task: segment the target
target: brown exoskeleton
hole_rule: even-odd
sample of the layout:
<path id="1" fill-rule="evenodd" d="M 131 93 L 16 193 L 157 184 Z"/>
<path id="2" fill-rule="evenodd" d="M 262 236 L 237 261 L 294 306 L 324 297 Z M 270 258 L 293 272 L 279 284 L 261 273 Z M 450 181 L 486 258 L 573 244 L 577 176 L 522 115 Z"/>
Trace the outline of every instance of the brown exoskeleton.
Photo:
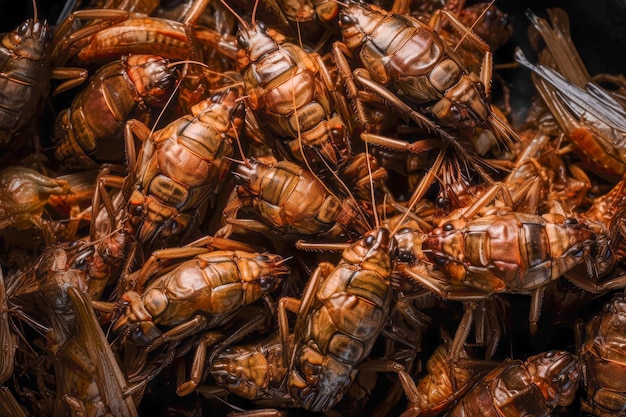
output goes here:
<path id="1" fill-rule="evenodd" d="M 407 268 L 405 273 L 427 288 L 448 299 L 486 298 L 488 294 L 502 292 L 532 294 L 530 318 L 531 332 L 535 332 L 541 305 L 541 296 L 546 284 L 566 274 L 583 262 L 591 272 L 594 268 L 592 255 L 598 249 L 596 232 L 587 223 L 576 218 L 550 213 L 540 215 L 495 208 L 496 212 L 476 215 L 503 185 L 491 189 L 471 206 L 441 222 L 438 227 L 426 234 L 409 230 L 402 230 L 397 234 L 401 255 L 411 262 L 424 262 L 437 268 Z M 572 276 L 573 283 L 588 290 L 600 292 L 623 285 L 624 277 L 618 277 L 596 285 L 587 285 L 589 280 Z"/>
<path id="2" fill-rule="evenodd" d="M 191 230 L 191 226 L 202 218 L 213 199 L 222 187 L 227 175 L 233 150 L 233 145 L 243 126 L 244 107 L 236 90 L 227 89 L 193 106 L 192 113 L 177 119 L 164 128 L 152 133 L 148 127 L 136 120 L 128 121 L 125 130 L 128 156 L 131 171 L 124 180 L 114 176 L 101 180 L 120 187 L 124 181 L 123 193 L 126 199 L 117 209 L 102 186 L 97 193 L 93 204 L 95 217 L 102 201 L 107 211 L 113 231 L 117 226 L 117 222 L 124 221 L 129 233 L 134 234 L 139 242 L 148 244 L 163 243 L 169 239 L 179 239 Z M 138 137 L 143 142 L 139 154 L 135 156 L 134 137 Z M 116 213 L 123 210 L 125 219 L 116 218 Z"/>
<path id="3" fill-rule="evenodd" d="M 284 347 L 284 358 L 289 367 L 287 378 L 288 389 L 292 399 L 299 406 L 314 411 L 327 410 L 342 398 L 358 373 L 356 366 L 366 358 L 382 328 L 390 308 L 392 293 L 390 282 L 396 255 L 396 241 L 387 229 L 379 228 L 370 232 L 343 251 L 341 261 L 335 266 L 326 262 L 320 264 L 310 278 L 301 300 L 290 298 L 281 298 L 279 305 L 279 323 Z M 294 347 L 290 353 L 287 349 L 289 337 L 286 313 L 287 309 L 298 313 L 294 331 Z"/>
<path id="4" fill-rule="evenodd" d="M 13 32 L 3 36 L 0 48 L 0 89 L 3 93 L 0 97 L 0 144 L 3 148 L 9 141 L 13 133 L 21 127 L 35 111 L 40 103 L 40 99 L 46 97 L 49 87 L 48 81 L 51 71 L 51 66 L 47 56 L 47 48 L 51 37 L 48 23 L 39 20 L 36 18 L 25 21 Z"/>
<path id="5" fill-rule="evenodd" d="M 378 226 L 353 243 L 334 245 L 335 249 L 343 247 L 342 258 L 337 265 L 321 261 L 310 277 L 301 299 L 282 297 L 279 302 L 279 328 L 282 346 L 277 345 L 274 339 L 217 353 L 210 370 L 220 385 L 240 396 L 274 406 L 293 406 L 315 411 L 330 410 L 346 393 L 358 374 L 358 367 L 368 356 L 389 315 L 392 295 L 391 282 L 397 256 L 395 237 L 386 228 Z M 421 194 L 432 181 L 442 162 L 443 151 L 418 189 Z M 286 311 L 298 313 L 294 329 L 290 332 Z M 383 370 L 396 371 L 403 366 L 389 363 Z M 266 369 L 270 371 L 256 372 L 256 367 Z M 278 355 L 282 356 L 282 363 L 278 363 Z M 322 244 L 315 249 L 323 249 L 326 245 Z M 415 194 L 414 201 L 422 196 Z"/>
<path id="6" fill-rule="evenodd" d="M 584 411 L 600 417 L 606 417 L 625 414 L 626 408 L 626 387 L 622 376 L 626 362 L 626 353 L 623 340 L 626 333 L 626 302 L 623 294 L 616 294 L 612 300 L 605 305 L 601 313 L 595 316 L 587 325 L 587 338 L 580 353 L 581 358 L 585 365 L 585 382 L 587 394 L 586 399 L 582 401 L 582 407 Z"/>
<path id="7" fill-rule="evenodd" d="M 18 166 L 13 166 L 0 171 L 0 230 L 11 225 L 16 228 L 23 229 L 35 224 L 41 228 L 42 222 L 42 215 L 49 198 L 54 195 L 66 195 L 71 193 L 71 187 L 66 180 L 51 178 L 32 169 Z"/>
<path id="8" fill-rule="evenodd" d="M 35 0 L 33 2 L 35 12 L 33 19 L 29 19 L 22 23 L 12 32 L 2 35 L 0 43 L 0 147 L 4 149 L 13 134 L 25 124 L 37 111 L 43 99 L 47 96 L 50 86 L 49 82 L 51 78 L 75 78 L 58 86 L 54 92 L 61 92 L 81 83 L 87 76 L 86 70 L 64 68 L 60 67 L 53 69 L 49 49 L 51 37 L 51 31 L 47 22 L 38 19 Z"/>
<path id="9" fill-rule="evenodd" d="M 358 206 L 350 199 L 337 197 L 329 192 L 328 188 L 311 172 L 292 162 L 286 161 L 278 161 L 273 157 L 249 158 L 234 171 L 234 180 L 237 185 L 235 197 L 229 202 L 224 211 L 227 223 L 231 223 L 219 233 L 226 235 L 231 232 L 232 224 L 254 230 L 266 230 L 270 228 L 292 236 L 303 235 L 326 235 L 334 237 L 344 234 L 350 236 L 361 236 L 367 229 L 367 220 Z M 264 223 L 251 219 L 236 219 L 237 213 L 241 208 L 250 208 Z"/>
<path id="10" fill-rule="evenodd" d="M 234 54 L 234 48 L 210 31 L 200 29 L 194 30 L 193 25 L 199 18 L 209 2 L 208 0 L 198 0 L 188 9 L 182 22 L 148 16 L 144 14 L 121 9 L 90 9 L 78 10 L 72 13 L 58 25 L 51 46 L 55 66 L 64 65 L 68 60 L 75 59 L 82 63 L 109 62 L 129 54 L 156 54 L 169 59 L 198 59 L 200 44 L 209 43 L 222 45 L 227 50 Z M 80 27 L 77 22 L 88 22 Z"/>
<path id="11" fill-rule="evenodd" d="M 147 128 L 135 122 L 127 128 L 144 141 L 136 165 L 136 184 L 127 206 L 129 221 L 136 230 L 139 241 L 146 242 L 158 237 L 163 238 L 182 233 L 195 218 L 199 218 L 221 188 L 231 165 L 228 157 L 232 156 L 234 143 L 242 128 L 244 107 L 236 90 L 229 89 L 195 105 L 192 109 L 193 114 L 182 117 L 151 136 Z"/>
<path id="12" fill-rule="evenodd" d="M 47 341 L 46 352 L 55 369 L 56 397 L 53 416 L 62 417 L 75 413 L 97 416 L 113 415 L 130 417 L 138 415 L 134 401 L 128 394 L 128 386 L 117 361 L 95 315 L 87 290 L 85 267 L 81 254 L 71 254 L 60 245 L 48 247 L 32 267 L 24 271 L 12 275 L 9 284 L 13 289 L 12 302 L 23 312 L 19 315 L 26 323 L 39 331 L 46 331 Z"/>
<path id="13" fill-rule="evenodd" d="M 310 164 L 318 169 L 334 170 L 350 161 L 351 156 L 350 129 L 349 113 L 342 98 L 337 93 L 335 83 L 319 54 L 307 52 L 299 46 L 285 41 L 279 41 L 271 36 L 265 24 L 253 18 L 250 25 L 237 16 L 241 23 L 237 36 L 238 49 L 237 56 L 237 66 L 242 73 L 247 97 L 247 104 L 262 126 L 266 126 L 269 132 L 286 142 L 291 157 L 301 162 Z"/>
<path id="14" fill-rule="evenodd" d="M 358 93 L 344 55 L 357 55 L 364 68 L 356 70 L 354 78 L 367 89 L 384 98 L 401 111 L 405 111 L 412 119 L 432 132 L 442 132 L 437 124 L 452 128 L 483 127 L 491 130 L 500 143 L 509 144 L 516 141 L 517 135 L 507 124 L 498 118 L 492 110 L 488 100 L 490 80 L 491 55 L 487 45 L 449 13 L 444 14 L 449 22 L 485 53 L 480 76 L 468 71 L 454 52 L 430 26 L 411 17 L 388 12 L 380 7 L 363 3 L 351 2 L 340 9 L 339 20 L 343 42 L 335 44 L 334 57 L 348 84 L 349 96 L 356 98 Z M 426 112 L 432 121 L 406 105 L 401 100 Z M 450 137 L 443 135 L 447 140 L 453 143 Z M 391 94 L 387 87 L 397 95 Z"/>
<path id="15" fill-rule="evenodd" d="M 69 255 L 75 258 L 76 266 L 86 271 L 85 282 L 88 288 L 87 292 L 92 300 L 100 300 L 107 290 L 110 290 L 124 272 L 128 259 L 132 259 L 134 252 L 135 242 L 132 236 L 122 230 L 117 230 L 95 241 L 85 238 L 59 244 Z"/>
<path id="16" fill-rule="evenodd" d="M 421 377 L 416 385 L 409 373 L 403 370 L 399 370 L 399 380 L 409 401 L 407 408 L 401 417 L 411 417 L 435 415 L 443 412 L 464 394 L 475 383 L 477 378 L 484 372 L 484 368 L 476 365 L 480 362 L 468 360 L 468 355 L 461 343 L 467 334 L 465 327 L 469 325 L 469 321 L 472 315 L 471 307 L 467 309 L 455 336 L 455 340 L 448 339 L 446 343 L 438 346 L 428 360 L 426 364 L 427 373 Z M 460 360 L 466 360 L 468 363 L 461 364 Z"/>
<path id="17" fill-rule="evenodd" d="M 210 371 L 219 385 L 236 394 L 264 405 L 300 407 L 313 411 L 329 410 L 343 397 L 358 373 L 356 366 L 366 358 L 383 326 L 390 308 L 392 292 L 389 281 L 394 264 L 395 242 L 386 229 L 382 228 L 373 231 L 344 250 L 338 266 L 323 261 L 313 273 L 301 299 L 283 297 L 279 302 L 280 339 L 274 337 L 262 342 L 221 351 L 214 356 Z M 293 333 L 289 332 L 286 309 L 299 313 Z"/>
<path id="18" fill-rule="evenodd" d="M 288 369 L 283 362 L 283 351 L 284 345 L 281 340 L 279 334 L 275 334 L 262 341 L 238 346 L 230 346 L 214 354 L 210 363 L 210 372 L 218 385 L 239 396 L 250 400 L 262 406 L 281 407 L 288 407 L 294 405 L 286 388 L 281 386 Z M 293 345 L 293 335 L 288 345 L 290 350 Z"/>
<path id="19" fill-rule="evenodd" d="M 273 304 L 268 296 L 279 287 L 283 275 L 288 274 L 289 270 L 280 256 L 267 253 L 255 253 L 245 244 L 207 237 L 185 247 L 164 249 L 154 252 L 141 269 L 130 275 L 118 284 L 119 300 L 115 303 L 98 302 L 96 308 L 113 313 L 112 330 L 119 335 L 118 340 L 127 348 L 132 345 L 129 355 L 137 355 L 131 374 L 145 374 L 142 383 L 153 378 L 158 373 L 150 370 L 148 354 L 163 346 L 169 354 L 174 354 L 176 348 L 186 340 L 228 322 L 243 308 L 262 298 L 273 308 Z M 179 386 L 177 391 L 179 395 L 186 395 L 192 392 L 200 381 L 204 366 L 204 358 L 209 339 L 214 340 L 213 335 L 201 336 L 201 341 L 195 351 L 191 380 Z M 206 241 L 218 247 L 230 247 L 234 250 L 218 250 L 210 252 L 198 246 Z M 194 257 L 165 268 L 158 266 L 162 261 L 187 258 Z"/>
<path id="20" fill-rule="evenodd" d="M 582 373 L 580 361 L 577 357 L 568 352 L 556 350 L 539 353 L 524 361 L 518 360 L 507 360 L 488 374 L 480 381 L 462 398 L 449 415 L 453 417 L 475 417 L 487 415 L 511 416 L 524 415 L 535 417 L 546 417 L 552 415 L 552 411 L 559 406 L 568 406 L 574 401 Z"/>
<path id="21" fill-rule="evenodd" d="M 55 157 L 60 163 L 70 160 L 79 166 L 94 165 L 94 160 L 98 162 L 106 161 L 119 163 L 124 160 L 124 145 L 123 138 L 125 122 L 129 119 L 137 119 L 147 124 L 150 120 L 152 109 L 163 106 L 174 89 L 175 79 L 174 70 L 164 58 L 153 55 L 130 55 L 101 67 L 91 77 L 87 86 L 75 96 L 70 107 L 59 114 L 55 125 Z"/>
<path id="22" fill-rule="evenodd" d="M 129 340 L 138 345 L 150 345 L 150 349 L 167 341 L 175 341 L 225 322 L 240 308 L 267 296 L 278 288 L 283 276 L 289 272 L 281 256 L 264 253 L 258 253 L 242 250 L 220 250 L 209 252 L 202 247 L 187 247 L 165 249 L 155 252 L 142 269 L 129 276 L 126 285 L 120 283 L 125 292 L 120 297 L 117 315 L 113 324 L 113 330 L 123 335 L 122 341 Z M 152 276 L 160 271 L 156 260 L 182 258 L 194 255 L 192 259 L 184 261 L 155 277 Z M 247 246 L 226 241 L 226 246 L 241 247 Z"/>

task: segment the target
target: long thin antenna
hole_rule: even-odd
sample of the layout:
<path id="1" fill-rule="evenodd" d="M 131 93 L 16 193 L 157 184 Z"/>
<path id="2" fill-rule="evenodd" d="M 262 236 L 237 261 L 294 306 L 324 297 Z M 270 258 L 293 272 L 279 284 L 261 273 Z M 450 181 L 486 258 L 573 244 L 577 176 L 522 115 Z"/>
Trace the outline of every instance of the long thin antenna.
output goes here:
<path id="1" fill-rule="evenodd" d="M 253 28 L 254 27 L 256 27 L 256 14 L 258 9 L 259 1 L 260 0 L 255 0 L 255 2 L 253 8 L 251 20 Z"/>
<path id="2" fill-rule="evenodd" d="M 328 163 L 324 157 L 320 156 L 322 162 L 337 182 L 337 183 L 344 191 L 348 197 L 354 204 L 353 208 L 357 210 L 362 219 L 367 223 L 367 227 L 371 228 L 368 218 L 363 211 L 353 194 L 348 187 L 335 171 Z M 319 181 L 329 194 L 340 200 L 336 195 L 314 171 L 311 167 L 303 151 L 303 144 L 300 133 L 298 119 L 296 113 L 296 124 L 298 128 L 299 135 L 298 138 L 300 145 L 300 152 L 305 164 L 312 175 Z M 295 107 L 295 95 L 293 98 Z"/>
<path id="3" fill-rule="evenodd" d="M 302 38 L 301 30 L 300 21 L 296 21 L 297 34 L 300 48 L 304 49 Z"/>
<path id="4" fill-rule="evenodd" d="M 296 104 L 295 91 L 296 90 L 292 89 L 292 101 L 294 112 L 294 118 L 296 125 L 296 130 L 298 134 L 298 138 L 300 154 L 308 170 L 320 183 L 329 194 L 333 196 L 339 200 L 339 199 L 325 183 L 321 179 L 315 172 L 312 168 L 304 152 L 304 144 L 302 140 L 301 130 L 299 120 L 298 114 L 298 110 Z M 325 159 L 322 156 L 321 160 L 326 164 L 330 171 L 332 171 L 326 163 Z"/>
<path id="5" fill-rule="evenodd" d="M 222 4 L 226 7 L 226 9 L 230 11 L 233 15 L 240 23 L 246 31 L 250 31 L 250 27 L 243 18 L 232 9 L 230 5 L 227 4 L 225 0 L 220 0 Z"/>
<path id="6" fill-rule="evenodd" d="M 32 0 L 33 10 L 33 22 L 37 22 L 38 20 L 38 11 L 37 7 L 36 0 Z"/>
<path id="7" fill-rule="evenodd" d="M 246 167 L 250 168 L 252 167 L 249 161 L 246 157 L 243 149 L 239 135 L 236 128 L 235 127 L 232 120 L 231 119 L 230 123 L 234 133 L 238 147 L 238 149 L 242 158 L 242 162 Z"/>
<path id="8" fill-rule="evenodd" d="M 175 87 L 172 92 L 172 93 L 164 105 L 156 118 L 154 123 L 151 128 L 149 137 L 152 138 L 158 124 L 163 117 L 169 105 L 170 105 L 176 94 L 180 89 L 181 84 L 183 79 L 187 72 L 187 69 L 189 64 L 185 63 L 182 71 L 181 78 L 177 82 Z"/>
<path id="9" fill-rule="evenodd" d="M 374 185 L 371 166 L 371 162 L 369 156 L 369 146 L 367 142 L 365 142 L 366 162 L 367 164 L 368 174 L 370 182 L 370 190 L 372 202 L 372 209 L 374 217 L 375 225 L 376 229 L 380 229 L 380 222 L 378 217 L 376 203 L 375 198 Z"/>
<path id="10" fill-rule="evenodd" d="M 488 10 L 495 2 L 495 0 L 491 0 L 471 26 L 466 30 L 457 44 L 453 49 L 455 52 L 468 35 L 470 31 L 473 31 L 473 29 L 484 16 Z"/>
<path id="11" fill-rule="evenodd" d="M 422 178 L 422 180 L 416 189 L 405 212 L 390 235 L 393 237 L 402 226 L 404 222 L 417 203 L 425 193 L 432 182 L 435 178 L 438 171 L 442 164 L 447 147 L 444 147 L 440 152 L 435 162 L 428 172 L 428 174 Z"/>

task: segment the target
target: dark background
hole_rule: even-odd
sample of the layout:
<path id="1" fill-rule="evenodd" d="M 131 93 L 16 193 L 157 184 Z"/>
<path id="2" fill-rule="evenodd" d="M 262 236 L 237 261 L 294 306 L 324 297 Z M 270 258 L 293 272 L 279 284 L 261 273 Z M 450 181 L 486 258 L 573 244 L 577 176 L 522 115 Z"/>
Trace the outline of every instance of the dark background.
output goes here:
<path id="1" fill-rule="evenodd" d="M 572 38 L 590 74 L 606 73 L 619 74 L 626 72 L 622 52 L 626 50 L 626 0 L 574 1 L 530 1 L 496 0 L 495 4 L 502 10 L 506 12 L 514 28 L 514 35 L 509 43 L 496 52 L 495 62 L 511 62 L 514 48 L 519 45 L 528 57 L 535 63 L 534 52 L 528 41 L 527 30 L 529 24 L 525 14 L 528 8 L 541 17 L 546 17 L 546 9 L 556 7 L 564 9 L 570 17 Z M 512 90 L 512 110 L 525 108 L 528 98 L 534 93 L 528 70 L 524 69 L 518 70 L 502 71 L 501 75 L 506 79 Z M 513 120 L 520 116 L 512 114 Z"/>

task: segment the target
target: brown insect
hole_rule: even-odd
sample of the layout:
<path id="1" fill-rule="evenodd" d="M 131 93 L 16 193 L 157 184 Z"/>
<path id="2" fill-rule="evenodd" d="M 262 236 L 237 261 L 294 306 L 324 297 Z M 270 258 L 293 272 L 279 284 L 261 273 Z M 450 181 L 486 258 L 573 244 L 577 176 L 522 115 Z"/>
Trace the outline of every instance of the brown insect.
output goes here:
<path id="1" fill-rule="evenodd" d="M 35 264 L 29 269 L 12 275 L 7 285 L 12 287 L 12 302 L 26 314 L 20 314 L 21 320 L 39 331 L 47 328 L 48 342 L 45 353 L 54 361 L 56 389 L 56 397 L 53 415 L 62 416 L 80 410 L 88 415 L 101 415 L 138 416 L 133 399 L 125 395 L 128 386 L 95 315 L 89 297 L 85 294 L 87 290 L 85 269 L 80 256 L 74 257 L 57 244 L 46 248 Z"/>
<path id="2" fill-rule="evenodd" d="M 480 2 L 468 5 L 464 0 L 457 2 L 447 2 L 444 9 L 455 16 L 465 26 L 469 28 L 481 39 L 485 41 L 492 53 L 509 41 L 513 34 L 513 27 L 507 15 L 500 10 L 494 2 Z M 445 14 L 440 11 L 433 14 L 428 21 L 429 26 L 435 28 L 440 36 L 446 41 L 448 45 L 462 60 L 466 68 L 470 71 L 479 75 L 483 59 L 484 50 L 478 48 L 470 42 L 465 42 L 466 35 L 457 31 L 443 27 Z"/>
<path id="3" fill-rule="evenodd" d="M 220 231 L 220 236 L 227 236 L 231 231 L 233 226 L 238 226 L 253 230 L 262 231 L 274 230 L 291 236 L 306 235 L 316 235 L 336 237 L 343 235 L 358 237 L 368 230 L 368 220 L 353 200 L 335 196 L 329 190 L 315 175 L 295 163 L 284 160 L 279 162 L 273 157 L 250 158 L 238 165 L 233 174 L 236 187 L 236 196 L 229 202 L 224 211 L 226 221 L 231 224 Z M 236 219 L 237 213 L 241 208 L 250 208 L 263 222 L 252 219 Z"/>
<path id="4" fill-rule="evenodd" d="M 46 176 L 32 169 L 18 166 L 12 166 L 0 171 L 0 229 L 10 226 L 20 229 L 24 229 L 36 224 L 41 229 L 43 220 L 42 215 L 49 198 L 54 195 L 66 195 L 71 193 L 71 187 L 67 181 Z"/>
<path id="5" fill-rule="evenodd" d="M 86 70 L 65 68 L 60 66 L 53 69 L 50 52 L 51 31 L 46 21 L 38 20 L 36 2 L 33 0 L 34 16 L 18 26 L 14 31 L 1 35 L 0 56 L 0 147 L 5 148 L 13 134 L 18 130 L 39 110 L 43 99 L 47 97 L 50 86 L 50 79 L 69 79 L 55 88 L 55 93 L 59 93 L 81 83 L 87 78 Z"/>
<path id="6" fill-rule="evenodd" d="M 289 369 L 283 363 L 283 344 L 278 333 L 258 342 L 235 346 L 230 346 L 215 353 L 210 363 L 210 373 L 218 385 L 225 388 L 230 392 L 241 397 L 252 401 L 261 406 L 278 407 L 289 407 L 294 405 L 290 397 L 287 388 L 281 385 Z M 293 346 L 293 336 L 290 336 L 289 349 Z"/>
<path id="7" fill-rule="evenodd" d="M 422 377 L 416 386 L 409 374 L 404 371 L 399 372 L 401 382 L 406 393 L 409 398 L 409 405 L 401 417 L 413 417 L 427 415 L 435 415 L 444 410 L 455 399 L 460 397 L 471 386 L 472 378 L 479 372 L 479 368 L 471 368 L 460 366 L 456 361 L 450 361 L 447 346 L 439 345 L 426 363 L 427 374 Z"/>
<path id="8" fill-rule="evenodd" d="M 180 238 L 197 221 L 201 220 L 212 200 L 221 188 L 227 176 L 235 140 L 239 136 L 243 123 L 244 107 L 236 90 L 227 89 L 195 105 L 191 114 L 182 117 L 152 135 L 148 128 L 140 122 L 132 120 L 126 124 L 126 143 L 132 145 L 134 136 L 139 137 L 143 144 L 138 157 L 134 159 L 134 150 L 129 151 L 130 161 L 135 161 L 129 181 L 133 186 L 132 193 L 126 203 L 125 211 L 130 228 L 140 242 L 151 243 L 158 239 L 163 240 Z M 110 213 L 113 220 L 114 214 Z"/>
<path id="9" fill-rule="evenodd" d="M 284 297 L 279 300 L 278 319 L 281 347 L 272 339 L 222 352 L 216 353 L 211 369 L 219 384 L 234 393 L 267 405 L 300 407 L 313 411 L 329 410 L 344 397 L 358 374 L 357 366 L 366 359 L 385 323 L 390 310 L 392 293 L 391 278 L 397 256 L 395 239 L 385 227 L 378 227 L 366 233 L 358 240 L 350 244 L 330 245 L 344 248 L 340 262 L 336 265 L 326 262 L 319 263 L 306 285 L 301 299 Z M 289 328 L 287 310 L 298 314 L 293 332 Z M 271 371 L 260 374 L 255 371 L 257 365 L 263 369 L 266 365 Z M 441 154 L 431 173 L 437 170 L 442 161 Z M 277 355 L 282 355 L 282 366 L 277 363 Z M 324 244 L 310 246 L 318 249 L 325 248 Z M 254 364 L 248 370 L 244 364 Z M 388 369 L 397 371 L 401 366 Z M 424 181 L 432 181 L 432 175 Z M 284 379 L 278 386 L 278 378 Z"/>
<path id="10" fill-rule="evenodd" d="M 173 60 L 200 59 L 202 45 L 220 46 L 226 54 L 234 57 L 235 49 L 231 42 L 224 41 L 221 36 L 210 30 L 193 27 L 208 4 L 208 0 L 196 0 L 186 12 L 183 22 L 147 16 L 142 13 L 131 12 L 127 10 L 105 9 L 92 9 L 78 10 L 72 13 L 58 26 L 51 44 L 55 66 L 63 65 L 72 59 L 82 63 L 102 63 L 117 59 L 129 54 L 155 54 Z M 86 25 L 75 27 L 77 22 L 86 21 Z"/>
<path id="11" fill-rule="evenodd" d="M 47 96 L 51 69 L 51 65 L 47 58 L 47 48 L 51 37 L 49 28 L 46 22 L 40 21 L 36 18 L 27 20 L 12 32 L 3 36 L 0 48 L 0 89 L 3 93 L 0 97 L 0 145 L 6 145 L 15 131 L 19 129 L 35 112 L 42 98 Z"/>
<path id="12" fill-rule="evenodd" d="M 356 366 L 368 356 L 383 326 L 389 312 L 392 294 L 390 281 L 395 262 L 396 242 L 387 229 L 379 228 L 370 232 L 343 251 L 341 261 L 335 266 L 326 262 L 320 263 L 307 284 L 302 299 L 282 298 L 279 303 L 279 321 L 285 362 L 289 367 L 287 382 L 289 394 L 297 405 L 312 411 L 327 411 L 343 397 L 358 372 Z M 289 338 L 286 310 L 297 312 L 298 316 L 294 329 L 294 348 L 289 352 L 287 347 Z"/>
<path id="13" fill-rule="evenodd" d="M 585 366 L 585 382 L 587 394 L 586 398 L 581 404 L 584 411 L 600 417 L 605 417 L 623 414 L 626 409 L 626 388 L 621 377 L 625 363 L 619 359 L 624 356 L 622 339 L 626 329 L 626 302 L 622 293 L 617 293 L 610 302 L 606 303 L 601 313 L 596 315 L 587 325 L 587 338 L 580 352 L 581 358 Z"/>
<path id="14" fill-rule="evenodd" d="M 468 39 L 486 53 L 480 76 L 468 71 L 456 54 L 430 26 L 408 16 L 388 12 L 378 6 L 352 2 L 340 9 L 339 18 L 343 42 L 335 44 L 334 56 L 340 68 L 344 68 L 344 78 L 350 82 L 352 76 L 346 73 L 343 54 L 356 54 L 367 73 L 360 70 L 355 71 L 355 80 L 384 98 L 401 111 L 406 110 L 414 121 L 434 132 L 441 132 L 436 124 L 456 128 L 480 126 L 491 130 L 501 144 L 511 144 L 517 140 L 515 132 L 492 112 L 488 99 L 489 94 L 491 57 L 488 46 L 470 31 L 450 13 L 444 11 L 445 16 L 454 28 L 467 35 Z M 386 86 L 401 99 L 427 113 L 432 121 L 402 104 L 394 95 L 386 92 Z M 356 96 L 355 92 L 350 92 L 350 96 Z M 349 87 L 349 91 L 357 87 Z"/>
<path id="15" fill-rule="evenodd" d="M 109 293 L 125 271 L 129 259 L 133 259 L 135 244 L 133 237 L 122 230 L 117 230 L 94 241 L 87 238 L 59 244 L 67 253 L 75 259 L 75 266 L 86 272 L 85 281 L 88 288 L 87 292 L 92 300 L 100 300 L 107 290 Z"/>
<path id="16" fill-rule="evenodd" d="M 129 340 L 136 344 L 156 346 L 166 340 L 175 341 L 223 323 L 229 319 L 238 309 L 265 297 L 271 292 L 277 289 L 284 275 L 290 272 L 279 255 L 246 252 L 238 250 L 226 250 L 209 252 L 205 249 L 191 247 L 160 250 L 157 256 L 171 258 L 188 256 L 197 253 L 193 259 L 179 263 L 173 270 L 167 271 L 151 279 L 144 288 L 144 282 L 159 272 L 156 262 L 147 262 L 143 268 L 130 278 L 133 289 L 122 294 L 119 303 L 119 314 L 113 324 L 113 331 L 123 334 L 123 340 Z M 170 328 L 165 332 L 159 328 Z"/>
<path id="17" fill-rule="evenodd" d="M 459 402 L 450 413 L 450 417 L 463 417 L 482 416 L 487 413 L 500 416 L 513 416 L 521 414 L 536 417 L 545 417 L 550 416 L 556 407 L 569 405 L 574 401 L 579 382 L 582 376 L 581 364 L 577 357 L 568 352 L 558 350 L 543 352 L 530 357 L 526 361 L 516 360 L 507 360 L 488 374 L 469 391 Z"/>
<path id="18" fill-rule="evenodd" d="M 317 169 L 334 170 L 346 164 L 351 158 L 351 152 L 349 114 L 344 102 L 336 90 L 336 85 L 320 56 L 315 53 L 310 53 L 298 46 L 289 42 L 277 40 L 271 36 L 266 24 L 254 20 L 249 24 L 236 15 L 240 23 L 237 38 L 238 47 L 237 58 L 237 66 L 242 73 L 247 96 L 247 104 L 262 126 L 267 126 L 268 131 L 285 141 L 291 158 L 308 163 Z"/>
<path id="19" fill-rule="evenodd" d="M 153 109 L 162 107 L 169 98 L 174 88 L 176 79 L 173 68 L 165 58 L 153 55 L 130 55 L 101 67 L 91 76 L 88 86 L 75 96 L 70 107 L 59 113 L 55 127 L 54 141 L 56 145 L 55 158 L 60 162 L 73 162 L 76 166 L 93 167 L 96 162 L 123 162 L 125 156 L 123 134 L 126 121 L 132 118 L 149 124 Z"/>
<path id="20" fill-rule="evenodd" d="M 313 411 L 329 410 L 343 397 L 358 373 L 356 366 L 366 358 L 383 326 L 391 304 L 391 288 L 388 281 L 393 267 L 394 241 L 386 229 L 381 228 L 373 231 L 344 250 L 341 261 L 335 266 L 327 262 L 320 263 L 312 275 L 301 299 L 282 297 L 279 302 L 279 317 L 280 339 L 274 336 L 264 341 L 218 351 L 211 362 L 211 373 L 220 385 L 232 392 L 262 405 L 300 407 Z M 286 310 L 297 312 L 298 316 L 293 333 L 289 332 Z M 316 329 L 327 329 L 323 333 Z"/>
<path id="21" fill-rule="evenodd" d="M 435 266 L 443 275 L 436 272 L 424 275 L 422 270 L 408 268 L 405 272 L 412 278 L 444 298 L 455 299 L 484 298 L 487 294 L 500 292 L 517 293 L 530 293 L 533 298 L 530 315 L 531 331 L 535 331 L 539 316 L 541 295 L 547 283 L 558 278 L 586 260 L 590 260 L 596 243 L 596 235 L 585 223 L 574 218 L 553 214 L 539 215 L 503 210 L 493 214 L 476 215 L 494 195 L 498 187 L 493 187 L 471 206 L 461 210 L 462 216 L 455 215 L 427 234 L 406 232 L 399 234 L 401 256 L 418 261 L 422 259 Z M 403 247 L 413 249 L 404 252 Z"/>

